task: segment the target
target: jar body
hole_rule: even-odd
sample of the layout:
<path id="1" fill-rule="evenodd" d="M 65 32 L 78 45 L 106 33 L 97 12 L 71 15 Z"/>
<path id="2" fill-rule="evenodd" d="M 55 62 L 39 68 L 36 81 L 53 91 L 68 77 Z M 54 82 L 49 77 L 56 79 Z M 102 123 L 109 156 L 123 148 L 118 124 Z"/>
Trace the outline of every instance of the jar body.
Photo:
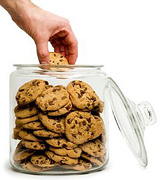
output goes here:
<path id="1" fill-rule="evenodd" d="M 74 68 L 48 69 L 46 70 L 39 67 L 20 67 L 18 66 L 16 71 L 13 72 L 10 77 L 10 161 L 12 166 L 19 171 L 27 173 L 40 174 L 68 174 L 85 173 L 100 170 L 107 164 L 109 157 L 108 134 L 108 115 L 107 90 L 106 83 L 107 75 L 102 72 L 99 67 L 89 68 Z M 72 98 L 72 90 L 69 94 L 69 98 L 71 101 L 72 107 L 68 112 L 64 112 L 64 106 L 59 108 L 61 114 L 52 115 L 51 110 L 44 111 L 37 102 L 37 97 L 29 103 L 24 104 L 18 104 L 16 97 L 18 91 L 21 96 L 24 89 L 18 89 L 26 83 L 36 80 L 40 80 L 40 79 L 55 87 L 59 85 L 66 87 L 72 82 L 75 81 L 84 82 L 91 87 L 94 92 L 103 103 L 102 110 L 97 110 L 97 108 L 83 109 L 75 108 L 76 103 L 73 105 L 74 94 Z M 58 132 L 48 126 L 52 126 L 55 119 L 56 119 L 56 123 L 64 123 L 64 132 Z M 30 104 L 37 108 L 36 112 L 32 113 L 25 115 L 28 111 Z M 86 121 L 88 115 L 93 120 L 88 123 L 88 128 L 84 128 L 87 124 L 82 120 L 81 114 Z M 74 119 L 72 123 L 77 123 L 76 118 L 81 121 L 71 127 L 68 121 L 71 117 Z M 76 133 L 73 139 L 69 136 L 71 131 Z M 52 144 L 52 139 L 57 140 L 57 145 Z M 101 131 L 99 134 L 100 128 L 99 120 L 102 120 Z M 62 146 L 61 147 L 62 139 L 64 144 L 64 138 L 67 145 Z M 77 137 L 77 141 L 73 140 L 78 133 L 82 134 Z M 75 146 L 68 148 L 69 143 L 75 144 Z M 47 88 L 37 95 L 39 98 Z M 48 118 L 44 120 L 38 115 L 43 114 L 43 117 Z M 81 85 L 75 87 L 80 92 Z M 79 117 L 75 117 L 75 112 L 79 114 Z M 34 123 L 39 123 L 35 128 Z M 85 138 L 90 133 L 91 137 Z M 58 105 L 65 101 L 59 101 Z M 45 148 L 40 149 L 42 144 Z M 62 116 L 64 120 L 59 120 Z M 44 135 L 43 133 L 48 133 L 48 135 Z M 92 135 L 96 132 L 96 136 Z M 31 91 L 35 94 L 34 90 Z M 50 85 L 49 88 L 53 88 Z M 39 92 L 38 88 L 37 92 Z M 90 131 L 86 132 L 83 131 Z"/>

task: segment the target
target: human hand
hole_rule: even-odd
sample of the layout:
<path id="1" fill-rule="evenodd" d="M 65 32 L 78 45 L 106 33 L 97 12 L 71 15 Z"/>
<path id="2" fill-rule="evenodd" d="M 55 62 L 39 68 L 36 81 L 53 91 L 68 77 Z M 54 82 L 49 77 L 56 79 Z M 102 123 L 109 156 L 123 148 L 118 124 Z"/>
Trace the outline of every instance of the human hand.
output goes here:
<path id="1" fill-rule="evenodd" d="M 46 11 L 45 11 L 31 3 L 30 1 L 22 0 L 17 2 L 17 4 L 14 9 L 10 10 L 9 12 L 14 22 L 29 35 L 32 37 L 35 42 L 36 45 L 38 58 L 41 64 L 48 63 L 49 63 L 49 59 L 48 42 L 50 42 L 54 48 L 56 52 L 60 53 L 67 58 L 70 64 L 74 64 L 77 58 L 78 54 L 78 44 L 75 36 L 71 28 L 69 21 L 66 19 Z"/>

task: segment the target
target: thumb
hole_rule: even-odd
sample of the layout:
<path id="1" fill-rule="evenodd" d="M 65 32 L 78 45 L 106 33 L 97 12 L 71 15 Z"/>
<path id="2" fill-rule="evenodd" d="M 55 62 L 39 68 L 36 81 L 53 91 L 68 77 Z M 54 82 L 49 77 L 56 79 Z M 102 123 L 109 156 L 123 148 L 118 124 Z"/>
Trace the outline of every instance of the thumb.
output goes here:
<path id="1" fill-rule="evenodd" d="M 49 56 L 48 45 L 48 41 L 45 41 L 41 42 L 36 42 L 37 54 L 40 64 L 49 64 Z"/>

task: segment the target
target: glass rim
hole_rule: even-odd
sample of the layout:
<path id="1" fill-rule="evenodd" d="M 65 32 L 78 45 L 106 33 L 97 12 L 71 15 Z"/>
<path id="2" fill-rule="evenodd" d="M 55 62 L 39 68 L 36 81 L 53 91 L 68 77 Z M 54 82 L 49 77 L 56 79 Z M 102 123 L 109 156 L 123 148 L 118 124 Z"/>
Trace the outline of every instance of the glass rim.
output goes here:
<path id="1" fill-rule="evenodd" d="M 32 67 L 36 67 L 43 68 L 41 67 L 46 68 L 44 67 L 48 68 L 52 67 L 53 68 L 101 68 L 105 66 L 103 65 L 57 65 L 43 64 L 13 64 L 14 67 L 21 67 L 19 68 L 23 67 L 22 68 L 28 67 L 27 68 Z"/>

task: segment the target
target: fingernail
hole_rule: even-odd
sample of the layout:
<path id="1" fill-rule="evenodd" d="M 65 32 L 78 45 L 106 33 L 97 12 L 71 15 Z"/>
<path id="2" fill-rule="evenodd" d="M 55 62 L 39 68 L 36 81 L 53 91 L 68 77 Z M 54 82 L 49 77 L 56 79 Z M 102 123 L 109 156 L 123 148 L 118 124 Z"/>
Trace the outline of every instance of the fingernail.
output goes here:
<path id="1" fill-rule="evenodd" d="M 41 64 L 47 64 L 47 62 L 46 61 L 42 61 Z"/>

